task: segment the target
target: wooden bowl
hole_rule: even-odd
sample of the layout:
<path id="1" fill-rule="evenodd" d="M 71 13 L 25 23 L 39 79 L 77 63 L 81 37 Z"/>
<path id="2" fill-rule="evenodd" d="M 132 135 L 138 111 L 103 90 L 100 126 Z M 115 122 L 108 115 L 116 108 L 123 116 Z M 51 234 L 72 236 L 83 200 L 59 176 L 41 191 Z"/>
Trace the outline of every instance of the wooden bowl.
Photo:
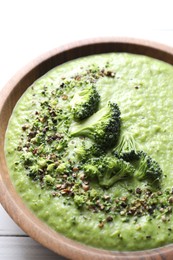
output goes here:
<path id="1" fill-rule="evenodd" d="M 4 152 L 4 144 L 5 134 L 8 122 L 14 107 L 16 103 L 26 89 L 37 79 L 54 67 L 65 62 L 76 58 L 94 54 L 113 52 L 126 52 L 145 55 L 162 60 L 173 65 L 173 48 L 168 47 L 163 45 L 141 40 L 122 38 L 104 38 L 100 39 L 89 40 L 67 45 L 61 48 L 55 49 L 41 56 L 23 69 L 14 77 L 9 82 L 2 91 L 0 97 L 0 197 L 2 205 L 18 225 L 31 237 L 53 251 L 70 259 L 79 260 L 90 260 L 103 259 L 112 260 L 119 259 L 123 260 L 134 259 L 132 260 L 139 259 L 143 260 L 148 259 L 166 259 L 173 259 L 173 245 L 170 245 L 155 249 L 135 252 L 123 252 L 109 251 L 90 247 L 77 242 L 73 241 L 54 231 L 35 216 L 24 204 L 15 190 L 10 179 L 6 164 Z"/>

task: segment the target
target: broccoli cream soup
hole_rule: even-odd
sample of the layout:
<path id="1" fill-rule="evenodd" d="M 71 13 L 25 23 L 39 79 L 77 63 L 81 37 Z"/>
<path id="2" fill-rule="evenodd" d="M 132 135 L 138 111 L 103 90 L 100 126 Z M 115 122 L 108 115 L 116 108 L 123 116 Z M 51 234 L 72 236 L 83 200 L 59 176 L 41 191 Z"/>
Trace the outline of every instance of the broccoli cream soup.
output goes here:
<path id="1" fill-rule="evenodd" d="M 16 105 L 10 120 L 6 135 L 5 152 L 11 178 L 18 193 L 29 208 L 42 220 L 53 229 L 72 239 L 94 247 L 112 250 L 141 250 L 159 247 L 173 242 L 173 170 L 172 166 L 173 150 L 173 66 L 148 57 L 123 53 L 90 56 L 72 61 L 55 68 L 39 79 L 27 90 Z"/>

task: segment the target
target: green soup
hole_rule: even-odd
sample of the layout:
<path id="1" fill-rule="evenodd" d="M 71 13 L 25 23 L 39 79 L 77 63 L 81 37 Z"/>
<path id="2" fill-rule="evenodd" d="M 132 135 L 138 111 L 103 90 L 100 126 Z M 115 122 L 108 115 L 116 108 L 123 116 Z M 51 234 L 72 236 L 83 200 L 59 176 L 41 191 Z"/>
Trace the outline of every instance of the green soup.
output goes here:
<path id="1" fill-rule="evenodd" d="M 120 251 L 149 249 L 172 243 L 173 239 L 173 217 L 172 213 L 173 205 L 173 173 L 172 169 L 173 147 L 173 66 L 145 56 L 122 53 L 107 54 L 91 56 L 71 61 L 55 68 L 39 79 L 26 91 L 17 104 L 11 117 L 6 134 L 5 152 L 11 178 L 18 193 L 30 209 L 42 220 L 53 229 L 72 239 L 94 247 Z M 92 154 L 95 160 L 114 153 L 119 145 L 121 139 L 125 136 L 129 138 L 137 151 L 143 151 L 157 163 L 162 171 L 162 175 L 157 179 L 137 178 L 133 176 L 125 176 L 107 187 L 101 186 L 96 175 L 92 179 L 86 174 L 84 165 L 93 159 L 86 156 L 83 161 L 83 154 L 89 154 L 95 142 L 92 138 L 84 136 L 73 136 L 69 134 L 73 129 L 81 124 L 90 124 L 92 114 L 81 122 L 74 120 L 72 111 L 74 94 L 88 84 L 94 85 L 101 99 L 95 112 L 106 109 L 108 102 L 117 104 L 121 112 L 121 122 L 120 135 L 116 141 L 98 155 Z"/>

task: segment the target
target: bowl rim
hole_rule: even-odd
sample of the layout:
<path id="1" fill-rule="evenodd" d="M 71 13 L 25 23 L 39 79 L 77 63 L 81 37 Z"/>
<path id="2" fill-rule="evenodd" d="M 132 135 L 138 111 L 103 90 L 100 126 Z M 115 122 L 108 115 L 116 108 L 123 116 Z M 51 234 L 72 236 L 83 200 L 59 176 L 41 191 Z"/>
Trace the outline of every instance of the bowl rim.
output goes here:
<path id="1" fill-rule="evenodd" d="M 106 259 L 110 260 L 115 259 L 149 259 L 156 259 L 160 255 L 164 257 L 168 257 L 169 260 L 173 254 L 173 248 L 172 244 L 158 248 L 147 250 L 130 252 L 126 251 L 121 252 L 117 251 L 111 251 L 102 249 L 94 248 L 72 240 L 58 233 L 53 230 L 40 220 L 28 209 L 15 190 L 10 179 L 5 160 L 4 149 L 4 136 L 8 121 L 4 125 L 5 108 L 9 107 L 10 111 L 12 112 L 14 106 L 17 101 L 11 102 L 14 104 L 9 104 L 9 97 L 21 81 L 24 80 L 32 74 L 35 68 L 39 68 L 44 64 L 49 63 L 52 58 L 60 57 L 65 54 L 60 60 L 64 60 L 63 59 L 70 50 L 71 55 L 66 61 L 75 59 L 72 54 L 75 49 L 77 58 L 82 57 L 82 53 L 79 52 L 80 48 L 88 49 L 88 53 L 94 54 L 93 49 L 103 44 L 108 47 L 116 45 L 117 50 L 121 52 L 126 48 L 127 52 L 142 54 L 139 51 L 135 52 L 135 47 L 139 46 L 148 49 L 148 53 L 147 56 L 155 57 L 155 53 L 159 52 L 162 54 L 157 59 L 164 60 L 168 63 L 173 64 L 173 48 L 169 46 L 151 41 L 147 40 L 124 37 L 101 37 L 103 38 L 98 38 L 83 40 L 64 45 L 49 51 L 38 57 L 32 61 L 13 76 L 12 78 L 1 91 L 0 96 L 0 202 L 4 208 L 12 218 L 29 236 L 54 252 L 70 259 L 80 260 L 91 259 L 95 260 L 100 259 Z M 107 52 L 113 52 L 106 48 Z M 54 63 L 48 66 L 54 67 Z M 39 72 L 43 75 L 45 71 Z M 129 48 L 128 46 L 131 46 L 131 52 Z M 28 83 L 27 87 L 32 85 Z M 19 97 L 22 93 L 18 93 Z M 60 64 L 64 63 L 60 61 Z"/>

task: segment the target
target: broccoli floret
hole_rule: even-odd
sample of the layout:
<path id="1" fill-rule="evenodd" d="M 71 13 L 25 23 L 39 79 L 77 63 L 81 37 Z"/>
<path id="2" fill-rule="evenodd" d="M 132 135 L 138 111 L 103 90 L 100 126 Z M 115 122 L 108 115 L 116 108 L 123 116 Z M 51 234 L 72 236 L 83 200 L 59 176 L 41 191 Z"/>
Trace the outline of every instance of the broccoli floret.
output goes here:
<path id="1" fill-rule="evenodd" d="M 76 206 L 80 208 L 81 207 L 85 204 L 85 200 L 86 200 L 84 196 L 85 195 L 75 195 L 74 197 L 74 201 L 76 205 Z"/>
<path id="2" fill-rule="evenodd" d="M 52 185 L 53 185 L 55 181 L 55 177 L 54 179 L 53 177 L 49 175 L 45 175 L 43 179 L 46 184 L 51 186 Z"/>
<path id="3" fill-rule="evenodd" d="M 100 172 L 98 168 L 98 161 L 95 159 L 97 158 L 90 160 L 84 165 L 84 172 L 85 172 L 87 177 L 91 178 L 91 179 L 99 176 Z"/>
<path id="4" fill-rule="evenodd" d="M 136 152 L 136 144 L 133 137 L 129 134 L 125 133 L 126 134 L 122 134 L 118 144 L 115 148 L 114 150 L 113 148 L 113 153 L 116 157 L 120 158 L 124 158 L 123 159 L 127 157 L 128 159 L 129 157 L 129 163 L 130 161 L 131 156 L 133 161 L 133 156 L 135 156 Z"/>
<path id="5" fill-rule="evenodd" d="M 62 162 L 57 166 L 56 171 L 57 173 L 61 174 L 68 173 L 70 170 L 70 166 L 69 162 Z"/>
<path id="6" fill-rule="evenodd" d="M 83 161 L 83 159 L 84 161 L 87 156 L 87 154 L 86 150 L 85 145 L 80 145 L 82 146 L 77 146 L 74 150 L 74 152 L 79 160 Z"/>
<path id="7" fill-rule="evenodd" d="M 158 163 L 144 152 L 142 151 L 138 151 L 136 147 L 136 144 L 133 138 L 133 137 L 126 133 L 127 134 L 122 135 L 122 136 L 117 147 L 113 150 L 113 154 L 118 158 L 120 158 L 127 162 L 129 162 L 135 169 L 134 177 L 135 177 L 140 180 L 149 179 L 154 181 L 155 180 L 159 180 L 162 174 L 162 171 Z"/>
<path id="8" fill-rule="evenodd" d="M 22 152 L 21 158 L 25 166 L 29 166 L 33 165 L 35 159 L 32 153 L 33 152 L 24 152 L 23 154 Z"/>
<path id="9" fill-rule="evenodd" d="M 93 178 L 97 177 L 99 182 L 100 187 L 109 188 L 117 182 L 125 178 L 133 176 L 135 170 L 133 166 L 129 163 L 123 160 L 116 157 L 110 156 L 103 156 L 99 158 L 91 158 L 84 166 L 84 171 L 87 177 L 89 178 Z"/>
<path id="10" fill-rule="evenodd" d="M 100 96 L 97 91 L 94 85 L 86 85 L 84 89 L 79 92 L 76 93 L 71 101 L 71 104 L 73 116 L 74 120 L 79 121 L 84 119 L 90 116 L 95 112 L 97 111 L 100 99 Z"/>
<path id="11" fill-rule="evenodd" d="M 102 156 L 105 152 L 102 147 L 98 144 L 94 144 L 86 150 L 88 157 L 89 158 L 94 157 L 98 157 Z"/>
<path id="12" fill-rule="evenodd" d="M 37 176 L 39 179 L 40 175 L 39 170 L 40 169 L 38 165 L 37 164 L 35 165 L 31 165 L 29 169 L 29 174 L 28 172 L 29 177 L 32 177 L 30 178 L 35 179 Z"/>
<path id="13" fill-rule="evenodd" d="M 134 150 L 130 150 L 132 151 L 122 153 L 121 156 L 122 159 L 133 164 L 139 160 L 139 153 L 141 152 Z"/>
<path id="14" fill-rule="evenodd" d="M 138 166 L 135 172 L 135 177 L 136 177 L 140 180 L 146 179 L 150 179 L 153 181 L 158 180 L 161 178 L 162 174 L 162 170 L 157 162 L 145 153 L 142 151 L 138 152 L 137 152 L 134 158 L 135 160 L 138 156 L 138 160 L 136 160 L 137 166 Z"/>
<path id="15" fill-rule="evenodd" d="M 104 149 L 104 148 L 108 148 L 114 146 L 119 136 L 120 132 L 121 119 L 120 118 L 120 111 L 118 105 L 114 103 L 108 102 L 108 105 L 95 113 L 88 119 L 81 123 L 75 123 L 71 126 L 70 131 L 70 135 L 74 137 L 77 136 L 82 136 L 87 137 L 91 139 L 98 144 Z"/>
<path id="16" fill-rule="evenodd" d="M 157 162 L 144 152 L 142 151 L 132 151 L 123 155 L 123 159 L 129 162 L 133 165 L 135 169 L 135 173 L 134 175 L 137 179 L 142 180 L 147 179 L 152 181 L 156 181 L 161 179 L 162 174 L 162 170 L 158 163 L 159 162 Z"/>
<path id="17" fill-rule="evenodd" d="M 84 142 L 82 145 L 75 148 L 74 151 L 77 156 L 77 157 L 80 161 L 84 163 L 84 162 L 90 158 L 94 157 L 98 157 L 104 154 L 105 152 L 100 145 L 94 144 L 92 145 L 88 148 L 86 148 Z"/>

